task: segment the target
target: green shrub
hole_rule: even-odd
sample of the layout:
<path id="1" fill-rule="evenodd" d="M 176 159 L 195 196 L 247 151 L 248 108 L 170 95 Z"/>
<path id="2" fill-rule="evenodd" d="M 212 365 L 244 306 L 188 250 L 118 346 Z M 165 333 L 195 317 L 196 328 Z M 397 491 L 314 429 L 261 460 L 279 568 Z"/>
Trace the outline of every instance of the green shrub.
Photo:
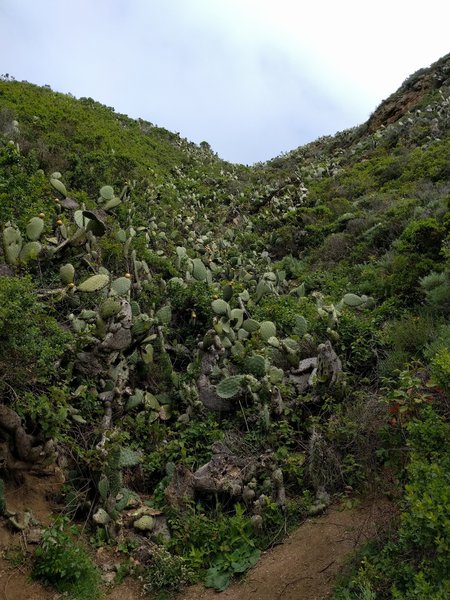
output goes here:
<path id="1" fill-rule="evenodd" d="M 52 377 L 58 373 L 58 363 L 73 338 L 71 334 L 60 326 L 54 317 L 49 314 L 49 307 L 39 300 L 35 292 L 33 285 L 28 277 L 0 277 L 0 335 L 2 342 L 0 346 L 0 390 L 3 381 L 13 386 L 16 390 L 30 387 L 38 383 L 49 383 Z"/>
<path id="2" fill-rule="evenodd" d="M 433 218 L 428 218 L 414 221 L 406 227 L 399 239 L 397 246 L 401 252 L 414 253 L 431 256 L 438 258 L 445 232 L 444 228 Z"/>
<path id="3" fill-rule="evenodd" d="M 182 557 L 173 555 L 163 547 L 157 547 L 152 551 L 151 564 L 145 569 L 144 584 L 144 590 L 154 592 L 163 590 L 174 592 L 178 591 L 183 587 L 195 581 L 195 573 L 189 566 L 188 561 Z"/>
<path id="4" fill-rule="evenodd" d="M 100 574 L 93 564 L 86 550 L 79 544 L 74 542 L 74 537 L 77 533 L 77 528 L 68 526 L 67 519 L 60 518 L 55 520 L 53 524 L 44 531 L 42 541 L 36 550 L 32 576 L 46 584 L 52 585 L 60 592 L 66 593 L 68 598 L 75 600 L 95 600 L 100 598 Z"/>
<path id="5" fill-rule="evenodd" d="M 405 489 L 405 504 L 398 531 L 383 545 L 369 546 L 358 571 L 346 585 L 336 591 L 335 600 L 359 597 L 351 594 L 365 586 L 374 592 L 376 598 L 403 600 L 424 599 L 443 600 L 448 597 L 450 590 L 448 575 L 450 564 L 450 521 L 448 517 L 448 507 L 450 503 L 450 455 L 448 451 L 448 441 L 450 433 L 450 425 L 428 407 L 422 412 L 422 418 L 411 421 L 408 427 L 409 436 L 408 445 L 411 453 L 410 462 L 407 468 L 408 482 Z"/>
<path id="6" fill-rule="evenodd" d="M 450 349 L 446 347 L 440 349 L 432 359 L 431 362 L 432 376 L 434 381 L 443 388 L 446 393 L 450 395 Z"/>

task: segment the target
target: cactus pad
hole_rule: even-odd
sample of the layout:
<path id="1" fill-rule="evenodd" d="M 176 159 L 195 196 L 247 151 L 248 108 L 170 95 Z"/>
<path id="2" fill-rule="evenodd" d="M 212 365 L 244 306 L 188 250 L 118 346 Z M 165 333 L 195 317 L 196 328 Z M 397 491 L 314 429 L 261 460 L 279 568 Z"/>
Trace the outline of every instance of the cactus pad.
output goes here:
<path id="1" fill-rule="evenodd" d="M 241 388 L 241 384 L 244 377 L 240 375 L 235 376 L 231 376 L 224 379 L 217 385 L 216 390 L 217 393 L 220 398 L 225 399 L 231 398 L 237 395 Z"/>

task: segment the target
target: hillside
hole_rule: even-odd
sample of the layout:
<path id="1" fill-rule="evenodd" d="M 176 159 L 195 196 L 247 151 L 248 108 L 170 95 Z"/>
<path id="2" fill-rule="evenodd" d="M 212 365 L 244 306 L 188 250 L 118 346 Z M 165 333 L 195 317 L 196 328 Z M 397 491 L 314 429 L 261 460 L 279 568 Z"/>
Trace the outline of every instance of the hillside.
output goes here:
<path id="1" fill-rule="evenodd" d="M 35 552 L 22 551 L 22 559 L 32 565 L 33 576 L 77 598 L 100 597 L 100 576 L 91 558 L 95 548 L 115 553 L 115 582 L 129 574 L 141 577 L 146 591 L 163 594 L 199 580 L 220 590 L 308 515 L 318 514 L 338 498 L 353 506 L 366 494 L 388 495 L 402 511 L 394 533 L 368 547 L 336 589 L 335 598 L 445 598 L 449 593 L 449 524 L 445 509 L 450 497 L 448 434 L 450 379 L 450 132 L 450 59 L 449 55 L 413 75 L 375 110 L 367 123 L 312 143 L 252 168 L 221 161 L 205 141 L 199 146 L 150 123 L 121 115 L 89 98 L 78 99 L 11 79 L 0 81 L 0 478 L 0 509 L 4 526 L 42 539 Z M 65 482 L 51 497 L 58 519 L 50 526 L 24 508 L 7 505 L 30 477 L 54 477 L 55 468 Z"/>

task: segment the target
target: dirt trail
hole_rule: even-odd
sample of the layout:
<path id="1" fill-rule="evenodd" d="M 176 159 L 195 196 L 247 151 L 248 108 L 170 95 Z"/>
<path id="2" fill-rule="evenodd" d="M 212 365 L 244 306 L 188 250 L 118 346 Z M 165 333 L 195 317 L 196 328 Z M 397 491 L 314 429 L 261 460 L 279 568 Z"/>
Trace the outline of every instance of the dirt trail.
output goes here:
<path id="1" fill-rule="evenodd" d="M 336 577 L 346 560 L 356 548 L 375 536 L 380 529 L 387 525 L 393 514 L 392 508 L 387 502 L 378 500 L 367 501 L 356 508 L 346 509 L 331 507 L 324 515 L 309 519 L 287 538 L 284 543 L 265 553 L 257 564 L 242 580 L 235 583 L 220 594 L 197 585 L 189 589 L 179 596 L 178 600 L 324 600 L 329 597 Z"/>
<path id="2" fill-rule="evenodd" d="M 324 600 L 329 597 L 336 576 L 351 553 L 389 523 L 393 515 L 392 507 L 386 500 L 367 500 L 356 508 L 343 509 L 338 506 L 330 507 L 325 514 L 307 520 L 280 545 L 265 553 L 257 564 L 247 575 L 220 594 L 205 588 L 200 584 L 186 590 L 178 596 L 178 600 Z M 24 536 L 18 532 L 13 534 L 4 521 L 0 527 L 0 600 L 58 600 L 62 598 L 61 594 L 30 581 L 30 560 L 26 560 L 20 565 L 12 565 L 8 552 L 12 549 L 17 549 L 20 563 L 20 554 L 30 556 L 30 551 Z M 49 522 L 52 505 L 49 498 L 61 482 L 55 477 L 39 479 L 29 475 L 20 486 L 7 490 L 7 505 L 17 510 L 31 509 L 43 524 Z M 108 600 L 137 600 L 143 597 L 138 581 L 127 579 L 118 587 L 104 592 Z"/>

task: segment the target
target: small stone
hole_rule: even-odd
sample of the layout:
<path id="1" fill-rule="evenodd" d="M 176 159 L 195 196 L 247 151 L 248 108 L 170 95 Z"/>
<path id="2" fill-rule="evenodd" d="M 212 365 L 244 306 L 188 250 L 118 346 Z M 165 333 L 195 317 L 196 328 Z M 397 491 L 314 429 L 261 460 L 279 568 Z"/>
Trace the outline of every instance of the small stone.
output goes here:
<path id="1" fill-rule="evenodd" d="M 110 584 L 114 581 L 115 577 L 115 573 L 113 572 L 106 572 L 102 574 L 101 578 L 104 584 Z"/>
<path id="2" fill-rule="evenodd" d="M 31 527 L 27 533 L 26 538 L 28 543 L 33 544 L 38 544 L 41 542 L 42 538 L 43 531 L 41 528 L 37 527 Z"/>

